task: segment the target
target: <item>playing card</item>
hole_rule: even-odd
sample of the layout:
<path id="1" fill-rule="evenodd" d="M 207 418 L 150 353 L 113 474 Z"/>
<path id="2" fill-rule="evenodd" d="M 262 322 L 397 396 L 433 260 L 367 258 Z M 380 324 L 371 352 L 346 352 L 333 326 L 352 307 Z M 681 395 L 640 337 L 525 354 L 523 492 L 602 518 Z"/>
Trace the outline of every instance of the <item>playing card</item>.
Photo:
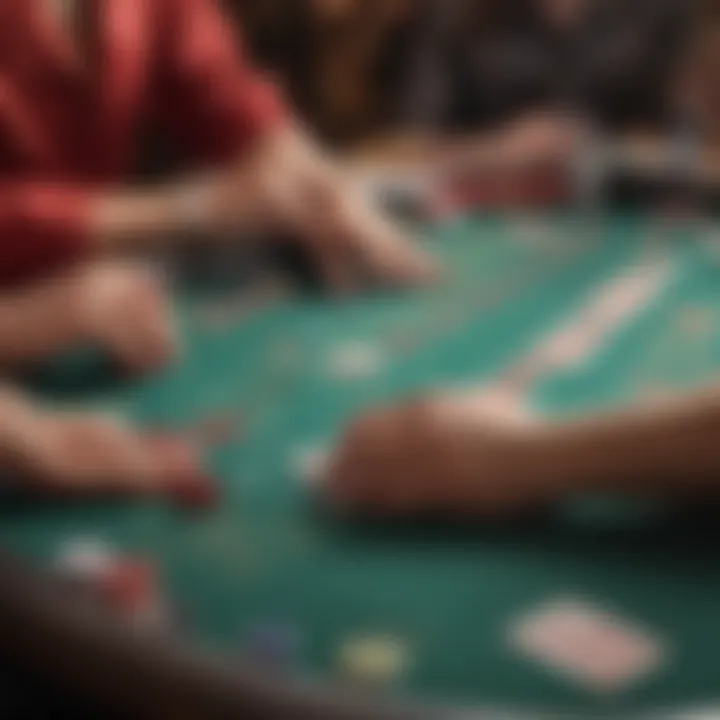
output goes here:
<path id="1" fill-rule="evenodd" d="M 657 671 L 666 657 L 668 651 L 660 638 L 613 613 L 580 600 L 562 598 L 549 603 L 521 618 L 509 628 L 509 644 L 528 658 L 542 664 L 596 692 L 619 692 Z"/>

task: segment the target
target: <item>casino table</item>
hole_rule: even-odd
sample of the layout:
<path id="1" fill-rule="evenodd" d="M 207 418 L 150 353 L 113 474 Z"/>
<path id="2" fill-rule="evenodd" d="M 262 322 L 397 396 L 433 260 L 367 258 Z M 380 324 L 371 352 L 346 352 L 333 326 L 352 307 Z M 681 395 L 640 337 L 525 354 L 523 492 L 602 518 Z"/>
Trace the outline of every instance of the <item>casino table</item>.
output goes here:
<path id="1" fill-rule="evenodd" d="M 355 298 L 331 299 L 297 282 L 290 263 L 223 257 L 177 263 L 169 272 L 185 348 L 181 360 L 158 376 L 129 384 L 94 356 L 61 358 L 31 380 L 50 403 L 120 411 L 145 427 L 193 431 L 216 416 L 232 419 L 232 431 L 208 452 L 210 468 L 223 487 L 218 508 L 198 513 L 180 511 L 161 501 L 52 503 L 9 498 L 2 503 L 0 592 L 0 644 L 31 666 L 140 714 L 163 717 L 658 717 L 661 711 L 672 718 L 718 701 L 720 656 L 718 529 L 711 510 L 674 507 L 627 496 L 572 497 L 534 516 L 502 521 L 396 521 L 346 515 L 329 506 L 307 475 L 307 456 L 331 448 L 349 420 L 364 408 L 428 390 L 507 382 L 508 372 L 622 277 L 638 277 L 662 266 L 651 293 L 610 333 L 574 363 L 544 369 L 518 388 L 524 403 L 550 418 L 633 404 L 673 391 L 682 392 L 712 383 L 720 367 L 720 227 L 698 218 L 669 223 L 643 214 L 471 214 L 414 229 L 446 267 L 446 281 L 438 288 L 403 293 L 371 292 Z M 663 650 L 657 666 L 635 682 L 612 691 L 587 685 L 519 651 L 510 638 L 520 619 L 549 602 L 569 598 L 604 608 L 652 634 Z M 58 548 L 70 538 L 97 538 L 126 553 L 153 558 L 176 616 L 171 630 L 132 632 L 81 596 L 71 596 L 51 567 Z M 386 678 L 361 676 L 348 648 L 364 638 L 392 639 L 396 662 Z M 356 366 L 338 358 L 369 353 L 374 361 Z"/>

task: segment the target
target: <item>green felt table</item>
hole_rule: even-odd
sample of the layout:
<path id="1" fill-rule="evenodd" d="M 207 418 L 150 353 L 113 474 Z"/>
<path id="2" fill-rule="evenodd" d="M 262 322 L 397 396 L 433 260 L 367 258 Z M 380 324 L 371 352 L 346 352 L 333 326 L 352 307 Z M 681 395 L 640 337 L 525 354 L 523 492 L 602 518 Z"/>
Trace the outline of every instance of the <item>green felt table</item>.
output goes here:
<path id="1" fill-rule="evenodd" d="M 644 216 L 605 217 L 592 221 L 550 216 L 467 216 L 420 232 L 448 269 L 446 285 L 430 291 L 339 300 L 241 290 L 229 298 L 178 292 L 177 309 L 185 346 L 182 359 L 159 376 L 134 384 L 108 384 L 79 388 L 63 375 L 47 393 L 50 402 L 115 409 L 150 427 L 191 427 L 217 412 L 235 414 L 243 430 L 210 455 L 211 470 L 221 479 L 224 499 L 219 509 L 195 517 L 158 503 L 5 507 L 0 522 L 1 543 L 37 565 L 48 566 L 61 543 L 74 538 L 99 538 L 124 551 L 154 557 L 168 594 L 185 611 L 187 640 L 239 657 L 256 627 L 290 627 L 299 642 L 288 673 L 348 684 L 341 650 L 353 637 L 395 637 L 406 650 L 408 663 L 400 677 L 366 691 L 427 706 L 486 707 L 530 713 L 629 714 L 688 708 L 712 702 L 718 696 L 720 575 L 715 522 L 620 498 L 572 498 L 541 518 L 501 524 L 397 525 L 350 521 L 318 511 L 317 500 L 300 475 L 296 457 L 306 448 L 331 447 L 347 421 L 362 408 L 424 389 L 493 381 L 590 299 L 602 283 L 631 268 L 641 269 L 661 258 L 672 270 L 656 295 L 624 328 L 577 366 L 543 374 L 528 387 L 525 400 L 538 411 L 552 415 L 630 403 L 649 394 L 711 382 L 720 365 L 720 249 L 708 224 L 667 226 Z M 599 693 L 519 654 L 507 640 L 517 618 L 547 602 L 565 596 L 605 607 L 647 630 L 662 641 L 666 657 L 657 670 L 619 693 Z M 368 376 L 342 377 L 332 371 L 331 354 L 347 343 L 368 343 L 382 354 L 381 368 Z"/>

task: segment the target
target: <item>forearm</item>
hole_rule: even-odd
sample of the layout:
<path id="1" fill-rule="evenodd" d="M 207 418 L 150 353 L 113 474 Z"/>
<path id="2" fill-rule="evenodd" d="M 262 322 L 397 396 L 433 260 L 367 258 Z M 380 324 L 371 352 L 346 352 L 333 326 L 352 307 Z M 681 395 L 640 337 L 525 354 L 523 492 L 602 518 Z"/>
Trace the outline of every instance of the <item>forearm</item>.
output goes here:
<path id="1" fill-rule="evenodd" d="M 214 239 L 230 228 L 225 227 L 223 212 L 219 179 L 214 177 L 194 180 L 158 188 L 112 192 L 96 198 L 91 209 L 91 236 L 98 252 L 129 252 L 168 245 L 188 235 L 203 235 Z M 233 226 L 242 227 L 244 219 L 249 226 L 251 208 L 243 206 L 242 197 L 239 192 L 238 200 L 233 209 Z"/>
<path id="2" fill-rule="evenodd" d="M 553 453 L 564 476 L 568 478 L 568 490 L 581 488 L 657 492 L 693 492 L 720 489 L 720 393 L 717 389 L 656 407 L 608 414 L 592 419 L 582 419 L 553 426 L 548 431 L 547 442 L 554 447 Z"/>
<path id="3" fill-rule="evenodd" d="M 281 222 L 286 209 L 285 204 L 302 194 L 304 202 L 312 203 L 313 187 L 324 184 L 317 179 L 322 178 L 329 189 L 334 185 L 325 168 L 320 169 L 319 154 L 309 139 L 292 126 L 284 126 L 262 138 L 241 157 L 213 173 L 190 178 L 159 188 L 116 192 L 97 198 L 92 209 L 92 234 L 99 248 L 106 251 L 132 250 L 172 243 L 178 236 L 199 235 L 218 240 L 229 234 L 268 229 Z"/>
<path id="4" fill-rule="evenodd" d="M 75 186 L 60 182 L 24 181 L 0 182 L 0 285 L 25 285 L 58 273 L 70 266 L 103 253 L 139 249 L 167 240 L 193 227 L 197 230 L 212 223 L 213 209 L 204 197 L 213 195 L 213 186 L 205 182 L 190 186 L 144 191 L 117 191 Z"/>
<path id="5" fill-rule="evenodd" d="M 130 191 L 107 194 L 97 198 L 92 204 L 91 217 L 91 236 L 97 249 L 108 251 L 131 250 L 159 244 L 186 230 L 187 220 L 183 215 L 185 211 L 174 194 L 167 191 Z"/>

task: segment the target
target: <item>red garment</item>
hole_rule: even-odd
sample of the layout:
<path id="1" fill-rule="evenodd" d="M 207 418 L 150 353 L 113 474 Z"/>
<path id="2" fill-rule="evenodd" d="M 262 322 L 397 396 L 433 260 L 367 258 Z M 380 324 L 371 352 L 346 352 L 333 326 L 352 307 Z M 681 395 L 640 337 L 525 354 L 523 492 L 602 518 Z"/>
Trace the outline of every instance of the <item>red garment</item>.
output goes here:
<path id="1" fill-rule="evenodd" d="M 270 86 L 263 83 L 243 59 L 229 21 L 221 14 L 217 0 L 96 0 L 93 33 L 95 60 L 87 73 L 70 42 L 38 0 L 0 0 L 0 283 L 19 281 L 80 258 L 90 252 L 89 209 L 93 194 L 120 180 L 133 163 L 133 145 L 140 125 L 156 120 L 199 162 L 228 160 L 281 117 L 280 102 Z"/>

